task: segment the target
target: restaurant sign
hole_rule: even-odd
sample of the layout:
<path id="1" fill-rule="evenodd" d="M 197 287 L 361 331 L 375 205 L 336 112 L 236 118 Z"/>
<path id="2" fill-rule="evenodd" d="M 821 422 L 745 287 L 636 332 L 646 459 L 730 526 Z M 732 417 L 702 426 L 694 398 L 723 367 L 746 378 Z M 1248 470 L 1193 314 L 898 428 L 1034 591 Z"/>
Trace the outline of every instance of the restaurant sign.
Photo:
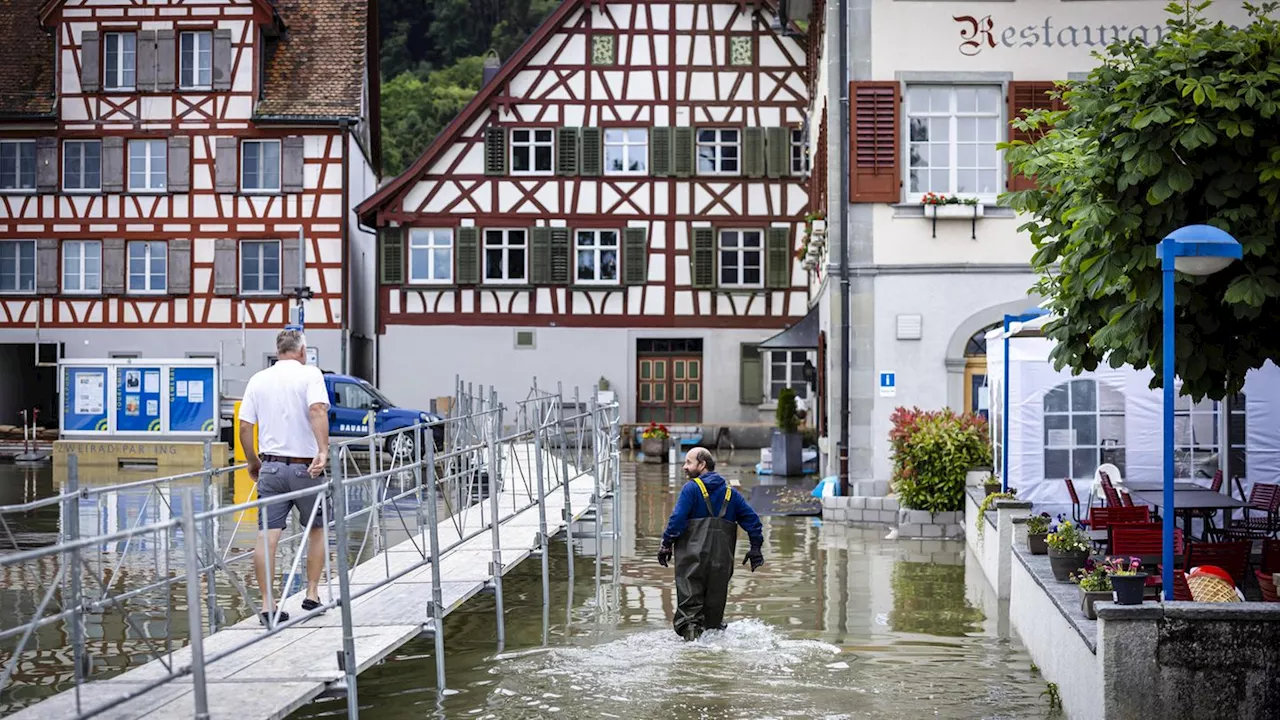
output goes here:
<path id="1" fill-rule="evenodd" d="M 1049 16 L 1030 24 L 1015 25 L 1002 23 L 992 15 L 979 16 L 959 15 L 952 18 L 958 26 L 960 54 L 971 57 L 1001 48 L 1028 48 L 1039 47 L 1090 48 L 1101 49 L 1118 40 L 1139 40 L 1145 44 L 1159 42 L 1167 30 L 1164 24 L 1134 25 L 1100 23 L 1096 25 L 1059 25 Z"/>

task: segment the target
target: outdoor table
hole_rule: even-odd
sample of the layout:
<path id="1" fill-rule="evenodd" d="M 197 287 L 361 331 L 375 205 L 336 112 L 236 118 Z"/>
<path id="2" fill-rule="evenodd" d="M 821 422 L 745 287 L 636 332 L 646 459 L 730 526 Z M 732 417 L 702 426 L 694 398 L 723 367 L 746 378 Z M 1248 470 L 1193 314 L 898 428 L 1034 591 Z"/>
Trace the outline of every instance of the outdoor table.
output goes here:
<path id="1" fill-rule="evenodd" d="M 1131 493 L 1146 492 L 1162 492 L 1164 487 L 1163 482 L 1157 481 L 1146 480 L 1144 481 L 1127 481 L 1121 484 L 1114 485 L 1117 490 L 1127 490 Z M 1194 491 L 1211 490 L 1207 486 L 1201 485 L 1192 481 L 1175 481 L 1174 485 L 1175 491 Z"/>
<path id="2" fill-rule="evenodd" d="M 1224 531 L 1230 527 L 1232 509 L 1247 507 L 1247 503 L 1224 494 L 1205 488 L 1194 490 L 1180 490 L 1175 487 L 1174 498 L 1175 511 L 1183 516 L 1184 534 L 1191 537 L 1191 517 L 1194 511 L 1201 510 L 1215 511 L 1224 510 L 1223 527 Z M 1158 491 L 1141 491 L 1131 493 L 1134 499 L 1157 508 L 1162 508 L 1164 501 L 1163 493 Z"/>

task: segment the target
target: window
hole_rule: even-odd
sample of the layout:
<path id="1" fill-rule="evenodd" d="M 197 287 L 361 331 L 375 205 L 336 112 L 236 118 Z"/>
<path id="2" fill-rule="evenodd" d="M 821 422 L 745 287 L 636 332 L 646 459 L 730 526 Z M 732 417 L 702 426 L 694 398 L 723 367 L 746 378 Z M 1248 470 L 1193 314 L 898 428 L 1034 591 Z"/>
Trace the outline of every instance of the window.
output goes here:
<path id="1" fill-rule="evenodd" d="M 31 240 L 0 240 L 0 292 L 33 292 L 35 287 L 35 242 Z"/>
<path id="2" fill-rule="evenodd" d="M 206 89 L 212 86 L 211 74 L 212 52 L 212 33 L 207 31 L 200 32 L 185 32 L 181 34 L 180 65 L 180 87 L 186 89 Z"/>
<path id="3" fill-rule="evenodd" d="M 605 173 L 610 174 L 643 174 L 647 173 L 648 144 L 647 131 L 643 129 L 607 129 L 604 134 L 605 158 Z"/>
<path id="4" fill-rule="evenodd" d="M 104 75 L 103 88 L 110 90 L 131 90 L 135 88 L 136 48 L 136 37 L 134 33 L 106 33 L 104 37 Z"/>
<path id="5" fill-rule="evenodd" d="M 63 293 L 89 293 L 101 291 L 101 245 L 99 241 L 74 240 L 62 242 L 63 266 Z"/>
<path id="6" fill-rule="evenodd" d="M 1002 93 L 999 87 L 973 86 L 912 86 L 907 89 L 907 116 L 909 128 L 909 193 L 918 196 L 928 192 L 993 197 L 1000 192 L 1001 156 L 995 145 L 1001 140 Z"/>
<path id="7" fill-rule="evenodd" d="M 575 281 L 579 283 L 594 284 L 612 284 L 618 282 L 618 256 L 619 232 L 612 230 L 579 230 L 576 234 L 576 262 Z"/>
<path id="8" fill-rule="evenodd" d="M 526 256 L 527 244 L 526 231 L 519 229 L 509 230 L 486 230 L 484 244 L 485 282 L 523 282 L 526 278 Z"/>
<path id="9" fill-rule="evenodd" d="M 156 192 L 165 190 L 167 177 L 166 158 L 166 140 L 129 140 L 129 189 L 133 192 Z"/>
<path id="10" fill-rule="evenodd" d="M 1219 456 L 1224 447 L 1219 424 L 1223 404 L 1207 399 L 1193 403 L 1189 397 L 1178 394 L 1175 398 L 1174 435 L 1175 441 L 1175 478 L 1183 480 L 1211 480 L 1219 468 Z M 1243 477 L 1245 468 L 1245 397 L 1237 394 L 1232 400 L 1229 434 L 1230 469 L 1233 477 Z"/>
<path id="11" fill-rule="evenodd" d="M 698 174 L 737 174 L 739 170 L 739 131 L 735 129 L 704 129 L 698 131 L 697 144 Z"/>
<path id="12" fill-rule="evenodd" d="M 101 191 L 101 141 L 97 140 L 69 141 L 64 142 L 64 164 L 63 173 L 64 189 L 68 191 Z"/>
<path id="13" fill-rule="evenodd" d="M 409 274 L 411 282 L 449 282 L 452 278 L 453 256 L 453 234 L 451 229 L 436 229 L 414 228 L 410 231 L 409 250 Z"/>
<path id="14" fill-rule="evenodd" d="M 375 398 L 363 386 L 349 382 L 335 382 L 333 388 L 335 405 L 342 408 L 362 410 L 368 410 L 373 408 Z"/>
<path id="15" fill-rule="evenodd" d="M 1125 435 L 1124 420 L 1124 396 L 1120 391 L 1094 380 L 1074 380 L 1055 387 L 1044 397 L 1044 468 L 1046 480 L 1059 480 L 1067 476 L 1077 480 L 1092 480 L 1098 465 L 1106 463 L 1116 464 L 1123 476 Z"/>
<path id="16" fill-rule="evenodd" d="M 280 191 L 280 140 L 254 140 L 242 142 L 242 167 L 241 187 L 243 191 L 276 192 Z"/>
<path id="17" fill-rule="evenodd" d="M 804 376 L 804 369 L 805 363 L 809 359 L 809 353 L 805 351 L 773 351 L 768 353 L 767 398 L 772 401 L 777 401 L 782 390 L 789 387 L 796 393 L 797 397 L 808 398 L 810 387 Z"/>
<path id="18" fill-rule="evenodd" d="M 809 159 L 805 151 L 805 143 L 802 130 L 791 130 L 790 146 L 791 150 L 791 173 L 794 175 L 805 175 L 809 170 Z"/>
<path id="19" fill-rule="evenodd" d="M 247 241 L 240 244 L 241 262 L 241 292 L 247 294 L 272 294 L 281 292 L 280 261 L 280 243 L 276 241 Z"/>
<path id="20" fill-rule="evenodd" d="M 128 292 L 141 294 L 150 293 L 164 293 L 167 288 L 167 244 L 162 241 L 133 241 L 128 244 Z"/>
<path id="21" fill-rule="evenodd" d="M 738 287 L 757 288 L 763 285 L 763 248 L 761 231 L 722 230 L 719 237 L 719 251 L 720 287 Z"/>
<path id="22" fill-rule="evenodd" d="M 511 131 L 512 159 L 511 167 L 513 174 L 526 174 L 551 172 L 553 168 L 553 156 L 554 134 L 551 129 L 516 129 Z"/>
<path id="23" fill-rule="evenodd" d="M 19 140 L 2 140 L 0 144 L 0 190 L 34 190 L 36 169 L 36 145 L 35 141 Z"/>

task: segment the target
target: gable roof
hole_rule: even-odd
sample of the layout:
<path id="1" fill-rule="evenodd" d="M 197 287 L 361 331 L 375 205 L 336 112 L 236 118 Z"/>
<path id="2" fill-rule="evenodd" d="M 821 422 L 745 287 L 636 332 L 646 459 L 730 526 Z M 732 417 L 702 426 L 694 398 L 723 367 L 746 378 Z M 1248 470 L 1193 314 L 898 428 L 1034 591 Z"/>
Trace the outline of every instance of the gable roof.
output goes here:
<path id="1" fill-rule="evenodd" d="M 43 0 L 0 0 L 0 37 L 5 38 L 0 44 L 0 117 L 53 116 L 55 101 L 54 64 L 55 49 L 54 36 L 41 25 L 40 18 Z"/>
<path id="2" fill-rule="evenodd" d="M 267 58 L 263 96 L 256 110 L 256 116 L 306 119 L 359 118 L 361 113 L 365 77 L 368 72 L 367 59 L 369 0 L 272 0 L 286 28 Z"/>

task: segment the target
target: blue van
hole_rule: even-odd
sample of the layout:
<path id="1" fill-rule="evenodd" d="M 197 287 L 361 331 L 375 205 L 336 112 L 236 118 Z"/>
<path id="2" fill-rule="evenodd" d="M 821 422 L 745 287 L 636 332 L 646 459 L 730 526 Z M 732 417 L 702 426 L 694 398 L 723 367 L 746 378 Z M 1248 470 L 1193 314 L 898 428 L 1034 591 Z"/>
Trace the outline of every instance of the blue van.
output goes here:
<path id="1" fill-rule="evenodd" d="M 375 387 L 363 379 L 354 376 L 325 372 L 324 379 L 329 398 L 329 428 L 331 437 L 361 437 L 369 434 L 368 419 L 372 413 L 375 433 L 388 432 L 422 423 L 438 422 L 442 418 L 434 413 L 398 407 L 388 399 Z M 413 438 L 406 434 L 393 437 L 391 447 L 384 449 L 397 458 L 410 458 L 414 455 Z M 444 439 L 443 423 L 432 426 L 436 450 L 443 449 Z"/>

